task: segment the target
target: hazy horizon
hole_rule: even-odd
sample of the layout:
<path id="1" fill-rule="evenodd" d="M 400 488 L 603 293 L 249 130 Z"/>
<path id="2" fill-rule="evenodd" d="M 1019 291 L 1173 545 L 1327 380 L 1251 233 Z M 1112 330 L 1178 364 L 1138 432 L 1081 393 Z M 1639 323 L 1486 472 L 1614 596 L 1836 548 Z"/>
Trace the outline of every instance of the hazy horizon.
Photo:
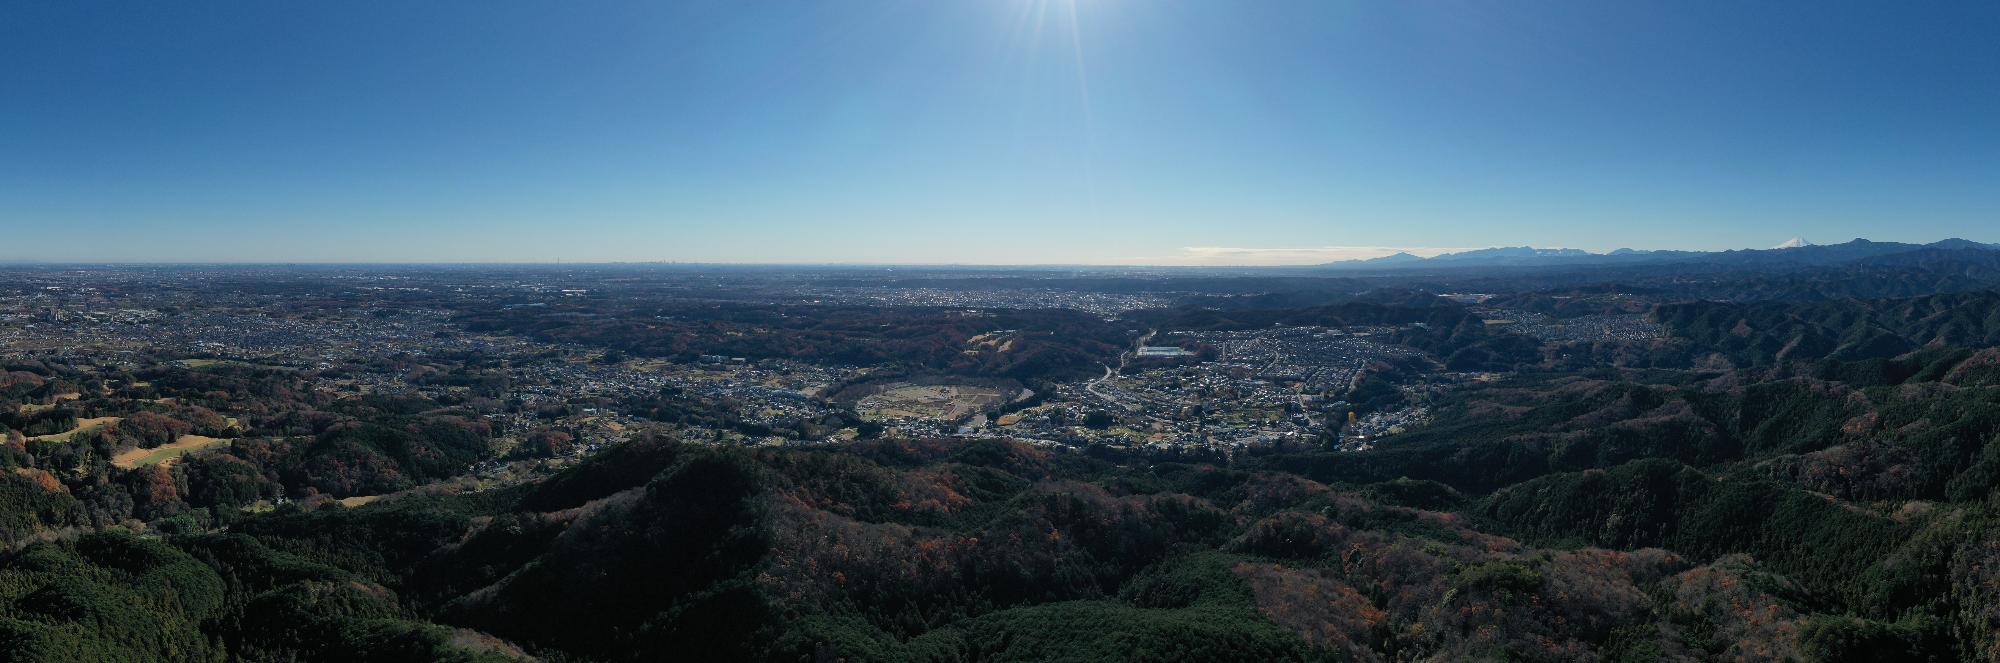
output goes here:
<path id="1" fill-rule="evenodd" d="M 948 3 L 872 0 L 840 4 L 623 2 L 557 6 L 440 2 L 283 6 L 258 3 L 15 3 L 0 11 L 0 87 L 18 100 L 0 120 L 0 260 L 99 263 L 597 263 L 1257 266 L 1504 246 L 1710 250 L 1769 247 L 1791 237 L 1919 242 L 1980 235 L 2000 218 L 2000 4 L 1899 6 L 1697 3 L 1221 3 L 1120 0 L 981 0 Z"/>
<path id="2" fill-rule="evenodd" d="M 73 261 L 9 258 L 0 257 L 0 266 L 134 265 L 141 266 L 514 266 L 531 267 L 556 266 L 628 266 L 858 268 L 974 268 L 1067 269 L 1072 268 L 1217 270 L 1308 267 L 1347 263 L 1360 264 L 1370 259 L 1404 253 L 1426 258 L 1457 253 L 1507 248 L 1576 249 L 1603 256 L 1615 251 L 1715 253 L 1730 251 L 1780 250 L 1785 246 L 1691 249 L 1628 247 L 1606 250 L 1581 249 L 1577 247 L 1509 247 L 1493 246 L 1452 248 L 1416 247 L 1324 247 L 1363 251 L 1361 256 L 1304 262 L 1299 249 L 1269 250 L 1285 257 L 1278 261 L 1265 261 L 1182 263 L 1115 262 L 1039 263 L 977 262 L 762 261 L 626 260 L 590 261 L 456 261 L 446 260 L 412 261 L 324 260 L 311 261 L 235 260 L 173 260 Z M 1954 237 L 1900 242 L 1917 245 L 1952 239 L 1980 240 L 1970 238 Z M 1896 242 L 1869 238 L 1854 238 L 1847 241 Z M 1236 249 L 1223 251 L 1262 253 L 1268 250 Z M 1224 254 L 1222 261 L 1241 253 Z M 1187 247 L 1192 251 L 1210 247 Z M 1809 241 L 1808 247 L 1823 244 Z"/>

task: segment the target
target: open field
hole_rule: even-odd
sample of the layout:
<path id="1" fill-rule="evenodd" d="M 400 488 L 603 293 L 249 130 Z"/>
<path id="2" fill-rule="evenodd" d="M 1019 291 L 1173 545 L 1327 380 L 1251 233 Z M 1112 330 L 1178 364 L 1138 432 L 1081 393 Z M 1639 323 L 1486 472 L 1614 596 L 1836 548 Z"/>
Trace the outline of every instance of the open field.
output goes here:
<path id="1" fill-rule="evenodd" d="M 138 448 L 127 450 L 116 455 L 112 461 L 114 465 L 123 469 L 128 469 L 162 463 L 169 463 L 188 453 L 227 444 L 232 440 L 195 435 L 183 435 L 173 443 L 150 449 Z"/>
<path id="2" fill-rule="evenodd" d="M 918 386 L 913 385 L 897 387 L 865 397 L 857 403 L 857 411 L 865 418 L 881 418 L 904 417 L 942 419 L 954 419 L 977 412 L 1008 399 L 1008 391 L 1000 388 L 970 385 L 938 385 Z"/>
<path id="3" fill-rule="evenodd" d="M 77 427 L 63 432 L 27 438 L 31 441 L 42 442 L 68 442 L 74 435 L 93 430 L 99 427 L 122 420 L 122 417 L 111 416 L 83 419 L 79 419 Z"/>
<path id="4" fill-rule="evenodd" d="M 353 496 L 339 499 L 338 502 L 344 506 L 352 508 L 365 505 L 381 499 L 383 495 L 366 495 L 364 496 Z"/>
<path id="5" fill-rule="evenodd" d="M 76 400 L 80 398 L 82 394 L 75 392 L 69 392 L 67 393 L 57 394 L 54 398 L 55 403 L 49 404 L 36 404 L 24 403 L 19 408 L 19 412 L 26 414 L 31 414 L 54 408 L 58 404 L 64 401 Z"/>

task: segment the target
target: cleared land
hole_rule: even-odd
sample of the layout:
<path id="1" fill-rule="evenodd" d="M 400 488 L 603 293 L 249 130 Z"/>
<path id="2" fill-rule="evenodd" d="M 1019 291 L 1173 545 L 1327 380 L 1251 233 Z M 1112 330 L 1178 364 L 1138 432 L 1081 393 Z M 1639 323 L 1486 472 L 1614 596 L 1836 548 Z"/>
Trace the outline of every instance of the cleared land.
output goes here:
<path id="1" fill-rule="evenodd" d="M 64 401 L 75 400 L 79 399 L 82 394 L 75 392 L 59 394 L 54 397 L 55 403 L 49 404 L 33 404 L 25 403 L 19 406 L 19 412 L 26 414 L 30 414 L 54 408 L 58 404 Z"/>
<path id="2" fill-rule="evenodd" d="M 1008 390 L 995 387 L 968 385 L 934 385 L 922 386 L 910 385 L 893 388 L 861 399 L 857 404 L 857 411 L 865 418 L 887 418 L 900 417 L 942 419 L 955 419 L 981 411 L 1008 399 Z"/>
<path id="3" fill-rule="evenodd" d="M 122 417 L 111 416 L 83 419 L 79 419 L 76 427 L 68 431 L 28 438 L 30 441 L 45 442 L 67 442 L 75 435 L 95 429 L 104 425 L 121 421 Z"/>
<path id="4" fill-rule="evenodd" d="M 116 455 L 112 461 L 115 466 L 127 469 L 162 463 L 169 463 L 188 453 L 227 444 L 232 440 L 195 435 L 183 435 L 173 443 L 149 449 L 139 448 L 127 450 Z"/>

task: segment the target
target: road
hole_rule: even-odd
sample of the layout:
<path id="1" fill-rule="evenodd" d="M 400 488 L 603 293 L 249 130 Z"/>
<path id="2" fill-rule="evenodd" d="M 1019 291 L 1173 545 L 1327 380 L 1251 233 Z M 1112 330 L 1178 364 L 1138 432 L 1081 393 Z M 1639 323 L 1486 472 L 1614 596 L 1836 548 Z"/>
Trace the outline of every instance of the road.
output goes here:
<path id="1" fill-rule="evenodd" d="M 1119 356 L 1118 366 L 1114 368 L 1108 364 L 1104 365 L 1105 371 L 1104 375 L 1086 384 L 1086 391 L 1108 402 L 1119 406 L 1131 412 L 1139 412 L 1143 410 L 1142 405 L 1125 403 L 1099 390 L 1101 383 L 1114 378 L 1128 365 L 1130 360 L 1136 353 L 1137 348 L 1142 347 L 1157 334 L 1157 329 L 1149 331 L 1135 342 L 1133 350 L 1122 352 Z"/>

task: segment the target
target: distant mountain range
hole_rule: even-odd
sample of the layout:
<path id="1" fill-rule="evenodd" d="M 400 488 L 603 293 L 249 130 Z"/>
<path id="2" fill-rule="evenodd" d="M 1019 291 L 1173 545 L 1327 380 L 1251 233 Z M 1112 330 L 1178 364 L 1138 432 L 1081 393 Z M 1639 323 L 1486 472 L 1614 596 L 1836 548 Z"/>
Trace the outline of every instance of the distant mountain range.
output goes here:
<path id="1" fill-rule="evenodd" d="M 1318 267 L 1335 270 L 1371 271 L 1445 269 L 1493 267 L 1635 266 L 1680 263 L 1700 263 L 1721 267 L 1808 267 L 1833 265 L 1900 255 L 1936 251 L 2000 251 L 2000 244 L 1988 244 L 1955 238 L 1924 244 L 1881 242 L 1857 239 L 1841 244 L 1813 245 L 1799 236 L 1769 249 L 1751 249 L 1714 252 L 1669 250 L 1649 251 L 1622 248 L 1605 254 L 1570 248 L 1499 247 L 1444 254 L 1426 258 L 1404 252 L 1378 258 L 1327 263 Z"/>

